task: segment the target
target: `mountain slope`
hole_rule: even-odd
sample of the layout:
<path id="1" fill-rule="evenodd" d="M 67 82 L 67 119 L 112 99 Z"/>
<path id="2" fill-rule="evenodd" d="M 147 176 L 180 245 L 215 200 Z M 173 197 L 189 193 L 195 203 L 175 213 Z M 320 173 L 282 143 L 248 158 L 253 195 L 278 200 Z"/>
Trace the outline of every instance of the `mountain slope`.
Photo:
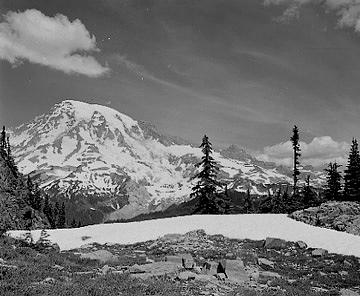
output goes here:
<path id="1" fill-rule="evenodd" d="M 68 200 L 68 215 L 85 219 L 84 223 L 88 223 L 132 217 L 139 214 L 163 209 L 172 204 L 187 200 L 193 183 L 189 179 L 195 172 L 194 164 L 201 158 L 201 151 L 183 140 L 160 133 L 153 125 L 138 121 L 113 109 L 104 106 L 67 100 L 56 105 L 47 113 L 37 117 L 32 121 L 14 129 L 11 136 L 14 154 L 20 170 L 25 173 L 31 173 L 40 180 L 43 188 L 55 198 Z M 290 182 L 291 178 L 274 165 L 260 162 L 234 145 L 225 150 L 214 153 L 214 158 L 219 162 L 221 169 L 220 177 L 230 188 L 245 191 L 249 186 L 254 194 L 266 194 L 270 185 Z"/>

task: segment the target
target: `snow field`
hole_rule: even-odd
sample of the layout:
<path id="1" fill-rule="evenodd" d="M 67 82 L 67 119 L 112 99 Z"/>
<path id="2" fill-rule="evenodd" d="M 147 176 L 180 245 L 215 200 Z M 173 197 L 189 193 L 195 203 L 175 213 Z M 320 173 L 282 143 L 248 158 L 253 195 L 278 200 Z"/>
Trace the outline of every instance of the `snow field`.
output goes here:
<path id="1" fill-rule="evenodd" d="M 128 223 L 100 224 L 72 229 L 63 229 L 47 230 L 50 236 L 50 240 L 58 244 L 62 250 L 67 250 L 77 248 L 85 244 L 96 242 L 102 244 L 113 244 L 117 243 L 122 244 L 130 244 L 155 239 L 169 233 L 178 233 L 183 234 L 192 230 L 203 229 L 209 234 L 221 234 L 230 238 L 260 240 L 270 237 L 280 238 L 289 241 L 296 241 L 301 240 L 307 243 L 309 247 L 327 249 L 329 252 L 360 257 L 360 237 L 343 232 L 312 226 L 289 218 L 283 214 L 244 214 L 240 215 L 199 215 L 169 218 Z M 9 231 L 10 235 L 14 237 L 21 237 L 26 231 Z M 40 230 L 32 231 L 34 239 L 37 240 L 40 235 Z M 82 237 L 88 236 L 91 238 L 84 241 Z"/>

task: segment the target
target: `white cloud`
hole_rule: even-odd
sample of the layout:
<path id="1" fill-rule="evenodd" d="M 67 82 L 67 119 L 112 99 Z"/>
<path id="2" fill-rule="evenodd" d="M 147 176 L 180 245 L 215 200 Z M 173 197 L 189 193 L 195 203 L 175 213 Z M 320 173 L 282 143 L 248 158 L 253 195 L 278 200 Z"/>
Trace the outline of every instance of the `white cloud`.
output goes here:
<path id="1" fill-rule="evenodd" d="M 320 5 L 327 11 L 332 11 L 336 13 L 338 17 L 338 27 L 346 27 L 353 28 L 356 32 L 360 32 L 360 0 L 264 0 L 264 5 L 283 5 L 287 7 L 282 16 L 278 19 L 282 20 L 282 19 L 286 20 L 292 17 L 298 17 L 298 12 L 300 7 L 307 4 L 316 4 Z"/>
<path id="2" fill-rule="evenodd" d="M 300 142 L 300 146 L 302 155 L 300 160 L 302 164 L 307 165 L 320 166 L 335 161 L 341 164 L 345 164 L 347 161 L 347 157 L 350 147 L 350 145 L 346 142 L 337 142 L 328 136 L 324 136 L 320 137 L 315 137 L 310 143 Z M 257 158 L 261 160 L 275 162 L 276 164 L 280 164 L 288 166 L 292 166 L 293 154 L 292 145 L 290 141 L 280 143 L 273 146 L 268 146 L 264 148 L 262 152 L 257 155 Z"/>
<path id="3" fill-rule="evenodd" d="M 9 12 L 3 16 L 3 20 L 0 24 L 0 58 L 8 61 L 14 65 L 20 64 L 23 60 L 27 60 L 32 63 L 40 64 L 69 74 L 76 73 L 94 77 L 100 76 L 107 72 L 109 69 L 103 66 L 92 56 L 87 53 L 97 51 L 95 36 L 90 35 L 90 34 L 82 22 L 78 19 L 71 22 L 65 15 L 58 14 L 53 17 L 47 16 L 35 9 L 30 9 L 23 12 Z"/>

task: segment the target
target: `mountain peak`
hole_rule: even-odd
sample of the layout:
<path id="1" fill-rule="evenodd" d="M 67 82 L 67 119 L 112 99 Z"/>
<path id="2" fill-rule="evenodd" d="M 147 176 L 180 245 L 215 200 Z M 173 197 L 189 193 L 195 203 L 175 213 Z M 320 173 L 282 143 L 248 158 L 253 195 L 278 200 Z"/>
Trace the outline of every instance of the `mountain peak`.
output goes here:
<path id="1" fill-rule="evenodd" d="M 232 144 L 227 148 L 222 150 L 221 153 L 224 157 L 226 157 L 239 160 L 252 160 L 253 158 L 245 149 L 238 146 L 234 144 Z"/>
<path id="2" fill-rule="evenodd" d="M 56 116 L 66 114 L 67 116 L 79 121 L 83 120 L 88 121 L 94 120 L 95 118 L 102 117 L 108 121 L 118 120 L 122 121 L 127 128 L 137 125 L 137 121 L 126 115 L 116 110 L 109 107 L 97 104 L 73 100 L 63 100 L 52 108 L 50 112 L 51 113 Z"/>

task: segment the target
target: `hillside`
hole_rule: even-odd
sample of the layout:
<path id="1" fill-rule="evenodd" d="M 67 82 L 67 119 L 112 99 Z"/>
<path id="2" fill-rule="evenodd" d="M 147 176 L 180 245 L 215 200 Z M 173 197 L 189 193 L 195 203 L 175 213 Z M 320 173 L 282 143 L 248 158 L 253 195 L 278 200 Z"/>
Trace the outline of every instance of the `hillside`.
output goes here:
<path id="1" fill-rule="evenodd" d="M 354 202 L 348 202 L 328 201 L 330 202 L 324 203 L 317 207 L 313 207 L 295 212 L 289 216 L 294 219 L 311 225 L 333 229 L 340 231 L 344 231 L 348 233 L 356 235 L 360 235 L 360 203 Z"/>
<path id="2" fill-rule="evenodd" d="M 51 196 L 66 202 L 68 219 L 70 222 L 74 217 L 81 220 L 84 225 L 112 220 L 131 218 L 139 214 L 162 210 L 173 204 L 187 200 L 193 183 L 189 180 L 195 170 L 194 164 L 201 158 L 201 150 L 183 140 L 159 132 L 153 125 L 132 119 L 128 116 L 108 107 L 75 101 L 67 100 L 56 105 L 47 113 L 39 116 L 31 121 L 13 129 L 11 136 L 14 154 L 20 171 L 26 174 L 30 173 L 40 182 L 43 189 Z M 214 153 L 214 157 L 221 167 L 220 179 L 227 184 L 229 189 L 244 191 L 250 187 L 252 194 L 267 194 L 268 190 L 279 184 L 285 184 L 291 182 L 290 173 L 285 167 L 277 167 L 273 164 L 259 161 L 242 149 L 233 145 L 228 148 Z M 313 186 L 323 181 L 323 174 L 306 171 L 312 175 Z"/>

